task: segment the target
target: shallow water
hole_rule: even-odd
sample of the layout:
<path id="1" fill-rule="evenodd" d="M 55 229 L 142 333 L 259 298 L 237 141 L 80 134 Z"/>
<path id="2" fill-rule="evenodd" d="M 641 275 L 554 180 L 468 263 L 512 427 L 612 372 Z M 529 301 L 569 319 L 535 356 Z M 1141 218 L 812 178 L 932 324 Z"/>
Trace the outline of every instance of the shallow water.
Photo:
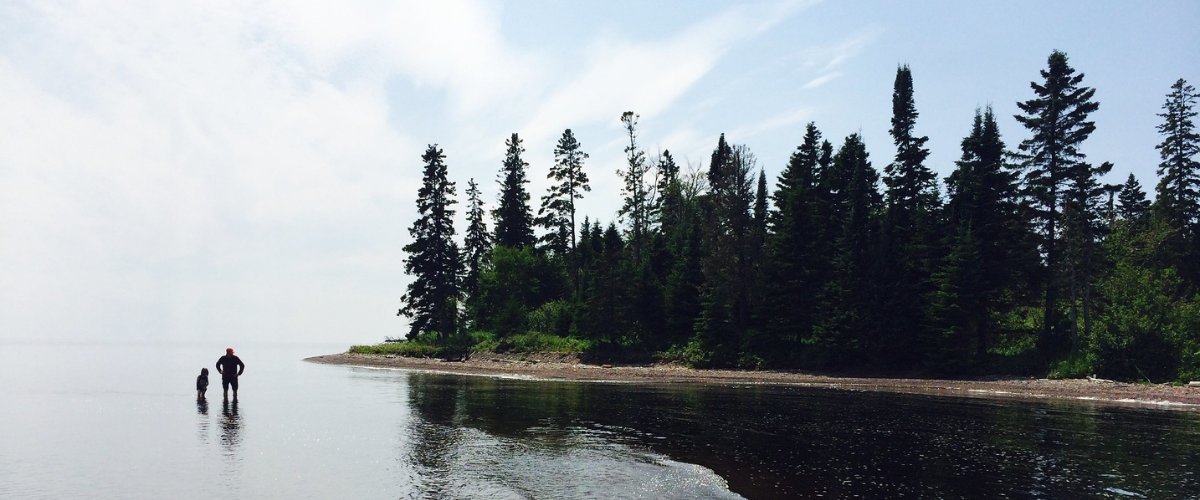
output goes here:
<path id="1" fill-rule="evenodd" d="M 0 385 L 8 392 L 0 409 L 0 498 L 198 498 L 219 495 L 235 498 L 667 498 L 892 497 L 1123 497 L 1172 498 L 1200 496 L 1200 480 L 1192 469 L 1200 460 L 1200 414 L 1065 403 L 930 397 L 789 387 L 573 383 L 458 376 L 311 364 L 301 358 L 340 350 L 340 346 L 239 345 L 247 367 L 238 404 L 223 404 L 215 371 L 206 403 L 197 404 L 191 387 L 200 367 L 213 365 L 223 345 L 66 345 L 0 344 Z"/>

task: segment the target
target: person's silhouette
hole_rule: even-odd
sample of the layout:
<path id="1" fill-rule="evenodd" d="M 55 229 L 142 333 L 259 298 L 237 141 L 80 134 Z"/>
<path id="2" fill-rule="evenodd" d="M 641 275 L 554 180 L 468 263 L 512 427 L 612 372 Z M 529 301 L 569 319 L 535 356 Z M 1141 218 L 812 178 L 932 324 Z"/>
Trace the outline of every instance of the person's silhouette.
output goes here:
<path id="1" fill-rule="evenodd" d="M 234 394 L 234 399 L 236 402 L 238 395 L 238 377 L 243 373 L 245 365 L 234 353 L 233 347 L 226 348 L 226 354 L 217 360 L 216 367 L 217 371 L 222 375 L 222 385 L 224 392 L 224 399 L 228 401 L 228 394 L 231 386 Z"/>

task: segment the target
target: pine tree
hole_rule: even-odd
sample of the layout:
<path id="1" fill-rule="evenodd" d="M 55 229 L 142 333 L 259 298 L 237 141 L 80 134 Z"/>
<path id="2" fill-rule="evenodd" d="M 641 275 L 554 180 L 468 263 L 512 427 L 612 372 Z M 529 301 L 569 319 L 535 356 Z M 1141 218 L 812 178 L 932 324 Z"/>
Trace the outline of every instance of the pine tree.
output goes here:
<path id="1" fill-rule="evenodd" d="M 702 254 L 701 245 L 701 235 L 702 213 L 696 200 L 683 199 L 677 220 L 670 235 L 671 266 L 664 284 L 663 297 L 664 326 L 667 342 L 680 342 L 692 336 L 696 320 L 700 313 L 700 292 L 704 279 L 701 263 Z"/>
<path id="2" fill-rule="evenodd" d="M 658 183 L 655 189 L 658 201 L 657 224 L 659 232 L 665 235 L 670 235 L 682 216 L 683 195 L 680 180 L 680 170 L 669 150 L 664 150 L 656 164 L 658 172 Z"/>
<path id="3" fill-rule="evenodd" d="M 703 280 L 700 262 L 701 252 L 701 228 L 702 214 L 695 194 L 686 189 L 679 169 L 669 151 L 663 152 L 658 162 L 660 209 L 658 213 L 658 231 L 664 240 L 666 260 L 661 266 L 662 278 L 662 323 L 664 331 L 662 343 L 666 345 L 677 344 L 691 337 L 695 321 L 699 313 L 699 290 Z"/>
<path id="4" fill-rule="evenodd" d="M 807 338 L 811 332 L 813 302 L 822 285 L 817 278 L 821 271 L 823 256 L 817 254 L 819 243 L 825 238 L 822 229 L 825 222 L 818 213 L 824 213 L 822 202 L 828 197 L 819 191 L 822 148 L 821 134 L 813 122 L 809 122 L 802 143 L 792 154 L 788 163 L 780 174 L 772 198 L 774 208 L 768 216 L 771 230 L 769 235 L 768 250 L 772 276 L 765 287 L 768 291 L 765 313 L 768 331 L 779 349 L 778 356 L 793 355 L 801 340 Z"/>
<path id="5" fill-rule="evenodd" d="M 1117 213 L 1120 219 L 1132 222 L 1137 222 L 1143 220 L 1149 210 L 1150 204 L 1142 187 L 1133 174 L 1131 172 L 1126 181 L 1121 187 L 1118 197 L 1119 204 L 1117 208 Z"/>
<path id="6" fill-rule="evenodd" d="M 913 226 L 919 222 L 919 218 L 937 208 L 937 179 L 935 173 L 923 164 L 930 151 L 924 147 L 929 137 L 914 135 L 915 122 L 919 115 L 915 108 L 911 70 L 906 64 L 898 68 L 894 84 L 892 125 L 890 132 L 896 146 L 895 160 L 886 167 L 884 181 L 887 186 L 887 203 L 894 223 L 903 224 L 902 228 L 910 232 L 909 226 Z"/>
<path id="7" fill-rule="evenodd" d="M 534 244 L 533 219 L 529 202 L 530 196 L 524 185 L 528 183 L 525 170 L 528 165 L 521 157 L 525 150 L 517 133 L 513 133 L 509 139 L 505 142 L 507 149 L 499 181 L 500 187 L 500 197 L 498 205 L 492 214 L 496 227 L 495 244 L 503 246 L 514 247 L 530 247 Z"/>
<path id="8" fill-rule="evenodd" d="M 403 305 L 397 313 L 411 318 L 409 339 L 421 333 L 435 332 L 442 339 L 456 333 L 458 312 L 460 256 L 458 247 L 454 240 L 453 218 L 455 211 L 450 208 L 455 202 L 454 183 L 447 180 L 447 168 L 444 162 L 445 154 L 435 145 L 429 145 L 422 158 L 425 163 L 422 182 L 417 198 L 418 218 L 408 230 L 413 241 L 402 248 L 408 255 L 405 261 L 405 272 L 414 278 L 401 300 Z"/>
<path id="9" fill-rule="evenodd" d="M 474 306 L 478 297 L 480 272 L 491 252 L 491 237 L 484 220 L 484 212 L 481 193 L 474 178 L 468 180 L 467 194 L 468 198 L 467 227 L 464 239 L 465 265 L 466 269 L 462 286 L 469 317 L 474 324 L 475 316 Z"/>
<path id="10" fill-rule="evenodd" d="M 1071 300 L 1069 306 L 1071 339 L 1077 342 L 1080 338 L 1079 325 L 1082 318 L 1083 339 L 1091 338 L 1091 317 L 1093 310 L 1094 285 L 1100 274 L 1098 243 L 1103 234 L 1102 213 L 1102 200 L 1111 188 L 1098 180 L 1112 170 L 1113 164 L 1106 162 L 1097 167 L 1085 162 L 1078 162 L 1069 171 L 1069 180 L 1063 202 L 1063 238 L 1066 268 L 1067 288 Z"/>
<path id="11" fill-rule="evenodd" d="M 581 146 L 570 129 L 566 129 L 559 140 L 554 152 L 555 162 L 551 168 L 547 178 L 553 181 L 544 197 L 535 222 L 548 232 L 540 238 L 544 248 L 554 255 L 564 256 L 575 249 L 576 233 L 576 201 L 582 198 L 584 192 L 590 191 L 589 179 L 583 169 L 583 163 L 589 156 L 581 150 Z"/>
<path id="12" fill-rule="evenodd" d="M 1025 194 L 1032 202 L 1033 213 L 1041 227 L 1041 251 L 1045 264 L 1043 330 L 1038 343 L 1039 351 L 1050 360 L 1063 355 L 1072 341 L 1063 330 L 1058 309 L 1061 255 L 1059 244 L 1061 236 L 1062 192 L 1072 177 L 1071 170 L 1077 169 L 1086 157 L 1078 148 L 1095 129 L 1095 123 L 1087 119 L 1100 105 L 1092 100 L 1095 90 L 1080 85 L 1084 77 L 1069 66 L 1067 54 L 1055 50 L 1048 58 L 1047 69 L 1041 71 L 1042 83 L 1030 82 L 1036 97 L 1017 104 L 1023 113 L 1014 117 L 1033 134 L 1019 145 L 1025 170 Z"/>
<path id="13" fill-rule="evenodd" d="M 754 199 L 752 236 L 757 240 L 755 243 L 761 246 L 765 241 L 765 237 L 767 230 L 768 196 L 766 175 L 764 171 L 760 170 L 757 181 Z"/>
<path id="14" fill-rule="evenodd" d="M 933 302 L 934 342 L 926 347 L 925 362 L 928 368 L 950 371 L 966 369 L 968 364 L 981 360 L 990 346 L 997 329 L 993 318 L 1015 305 L 1013 290 L 1021 287 L 1018 278 L 1027 254 L 1034 252 L 1021 243 L 1026 241 L 1018 204 L 1017 175 L 1005 162 L 1005 148 L 991 107 L 982 112 L 976 111 L 971 133 L 961 141 L 962 156 L 947 181 L 947 256 L 938 268 L 935 280 L 937 289 Z"/>
<path id="15" fill-rule="evenodd" d="M 1157 172 L 1160 178 L 1153 210 L 1176 232 L 1166 243 L 1169 264 L 1175 266 L 1193 291 L 1200 289 L 1200 162 L 1196 159 L 1200 151 L 1200 135 L 1196 130 L 1192 119 L 1198 114 L 1194 108 L 1197 97 L 1195 89 L 1184 80 L 1179 78 L 1172 87 L 1163 106 L 1163 113 L 1158 114 L 1165 120 L 1157 127 L 1164 140 L 1157 146 L 1161 159 Z"/>
<path id="16" fill-rule="evenodd" d="M 720 364 L 731 363 L 738 348 L 741 335 L 751 321 L 750 290 L 752 286 L 752 267 L 750 261 L 753 191 L 750 174 L 756 167 L 755 157 L 745 146 L 730 146 L 722 133 L 712 156 L 708 172 L 709 192 L 706 199 L 704 232 L 702 241 L 704 284 L 702 288 L 702 310 L 696 325 L 696 332 L 714 355 L 713 362 Z"/>
<path id="17" fill-rule="evenodd" d="M 831 197 L 831 214 L 830 275 L 820 294 L 811 343 L 815 343 L 817 362 L 826 366 L 843 365 L 859 360 L 865 347 L 877 341 L 877 321 L 872 315 L 877 305 L 873 298 L 874 268 L 877 234 L 877 218 L 882 202 L 878 189 L 878 174 L 872 167 L 864 144 L 858 134 L 849 135 L 834 158 L 827 174 Z"/>
<path id="18" fill-rule="evenodd" d="M 649 187 L 658 184 L 654 182 L 648 186 L 646 177 L 649 171 L 649 166 L 646 161 L 645 154 L 637 145 L 637 125 L 639 116 L 630 110 L 622 114 L 621 120 L 629 139 L 629 145 L 625 148 L 627 168 L 617 173 L 623 178 L 622 194 L 624 198 L 619 214 L 625 221 L 628 227 L 629 243 L 633 253 L 634 262 L 640 264 L 643 260 L 644 249 L 648 240 L 647 235 L 655 201 L 654 193 Z"/>
<path id="19" fill-rule="evenodd" d="M 890 132 L 896 147 L 895 160 L 885 167 L 886 201 L 886 219 L 883 229 L 882 265 L 879 283 L 883 300 L 881 314 L 886 318 L 876 357 L 878 362 L 895 366 L 912 366 L 920 348 L 918 336 L 929 328 L 927 315 L 929 294 L 933 291 L 932 277 L 936 250 L 937 211 L 939 204 L 935 173 L 923 163 L 930 153 L 924 146 L 929 137 L 913 135 L 918 113 L 915 108 L 912 75 L 907 64 L 897 69 L 894 85 L 892 126 Z"/>
<path id="20" fill-rule="evenodd" d="M 657 171 L 657 175 L 656 196 L 661 200 L 666 194 L 671 182 L 677 181 L 680 174 L 680 170 L 669 150 L 664 150 L 656 163 Z"/>
<path id="21" fill-rule="evenodd" d="M 768 229 L 768 192 L 765 172 L 760 169 L 754 194 L 751 225 L 745 250 L 746 279 L 746 305 L 747 315 L 745 327 L 751 329 L 757 338 L 754 346 L 747 346 L 750 350 L 761 352 L 771 345 L 761 328 L 766 324 L 767 304 L 767 295 L 763 287 L 768 280 L 767 273 L 771 271 L 769 264 L 765 261 Z"/>

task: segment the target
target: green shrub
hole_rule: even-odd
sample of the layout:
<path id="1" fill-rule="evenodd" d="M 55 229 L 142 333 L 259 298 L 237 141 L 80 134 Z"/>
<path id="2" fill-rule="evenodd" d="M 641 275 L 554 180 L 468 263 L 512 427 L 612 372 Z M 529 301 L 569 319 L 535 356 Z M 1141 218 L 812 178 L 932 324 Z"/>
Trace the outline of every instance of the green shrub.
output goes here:
<path id="1" fill-rule="evenodd" d="M 352 353 L 363 354 L 396 355 L 410 357 L 437 357 L 443 355 L 443 348 L 414 340 L 405 340 L 407 341 L 389 342 L 373 345 L 356 345 L 351 347 L 348 352 Z"/>
<path id="2" fill-rule="evenodd" d="M 663 362 L 673 362 L 682 364 L 691 367 L 703 367 L 710 366 L 712 362 L 712 354 L 708 352 L 703 348 L 702 343 L 698 338 L 694 337 L 685 344 L 679 344 L 673 345 L 666 350 L 659 353 L 656 357 Z"/>
<path id="3" fill-rule="evenodd" d="M 590 343 L 585 340 L 535 332 L 529 332 L 510 337 L 501 341 L 501 347 L 508 351 L 517 353 L 548 352 L 580 353 L 590 348 Z"/>
<path id="4" fill-rule="evenodd" d="M 1177 379 L 1182 382 L 1200 381 L 1200 295 L 1198 295 L 1180 307 L 1181 327 L 1173 340 L 1179 346 L 1180 354 L 1180 365 Z"/>
<path id="5" fill-rule="evenodd" d="M 472 339 L 473 345 L 471 349 L 474 352 L 496 352 L 500 345 L 499 341 L 494 333 L 487 331 L 475 331 L 470 334 Z"/>
<path id="6" fill-rule="evenodd" d="M 1067 358 L 1054 363 L 1051 368 L 1047 377 L 1051 379 L 1075 379 L 1087 377 L 1093 373 L 1095 362 L 1092 356 L 1081 353 L 1074 353 Z"/>
<path id="7" fill-rule="evenodd" d="M 527 323 L 529 327 L 529 331 L 555 335 L 564 337 L 569 335 L 573 314 L 571 306 L 566 301 L 556 300 L 544 304 L 529 313 L 527 317 Z"/>

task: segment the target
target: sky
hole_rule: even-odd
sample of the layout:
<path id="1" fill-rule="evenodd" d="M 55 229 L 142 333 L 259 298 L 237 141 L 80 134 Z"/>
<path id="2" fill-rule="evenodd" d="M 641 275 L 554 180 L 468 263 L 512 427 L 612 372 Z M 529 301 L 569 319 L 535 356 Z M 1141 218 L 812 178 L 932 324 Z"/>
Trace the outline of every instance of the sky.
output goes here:
<path id="1" fill-rule="evenodd" d="M 1010 148 L 1028 136 L 1013 118 L 1052 50 L 1062 50 L 1097 94 L 1096 131 L 1082 148 L 1092 162 L 1113 161 L 1112 183 L 1134 173 L 1151 192 L 1156 181 L 1159 112 L 1169 88 L 1179 77 L 1200 85 L 1200 1 L 704 1 L 272 1 L 7 1 L 0 7 L 0 340 L 67 341 L 159 341 L 372 343 L 407 333 L 407 321 L 395 314 L 408 281 L 402 265 L 426 145 L 442 147 L 464 214 L 467 179 L 479 181 L 488 209 L 494 207 L 505 140 L 515 131 L 524 137 L 534 209 L 545 189 L 555 141 L 569 127 L 591 156 L 585 165 L 593 184 L 580 213 L 607 223 L 616 217 L 624 141 L 619 115 L 629 109 L 639 114 L 639 143 L 651 157 L 666 149 L 687 169 L 702 169 L 720 134 L 751 149 L 772 185 L 811 120 L 836 147 L 850 133 L 861 133 L 877 170 L 895 154 L 890 136 L 891 92 L 897 65 L 909 64 L 914 77 L 918 133 L 930 136 L 928 165 L 944 177 L 952 170 L 976 109 L 991 105 Z"/>

